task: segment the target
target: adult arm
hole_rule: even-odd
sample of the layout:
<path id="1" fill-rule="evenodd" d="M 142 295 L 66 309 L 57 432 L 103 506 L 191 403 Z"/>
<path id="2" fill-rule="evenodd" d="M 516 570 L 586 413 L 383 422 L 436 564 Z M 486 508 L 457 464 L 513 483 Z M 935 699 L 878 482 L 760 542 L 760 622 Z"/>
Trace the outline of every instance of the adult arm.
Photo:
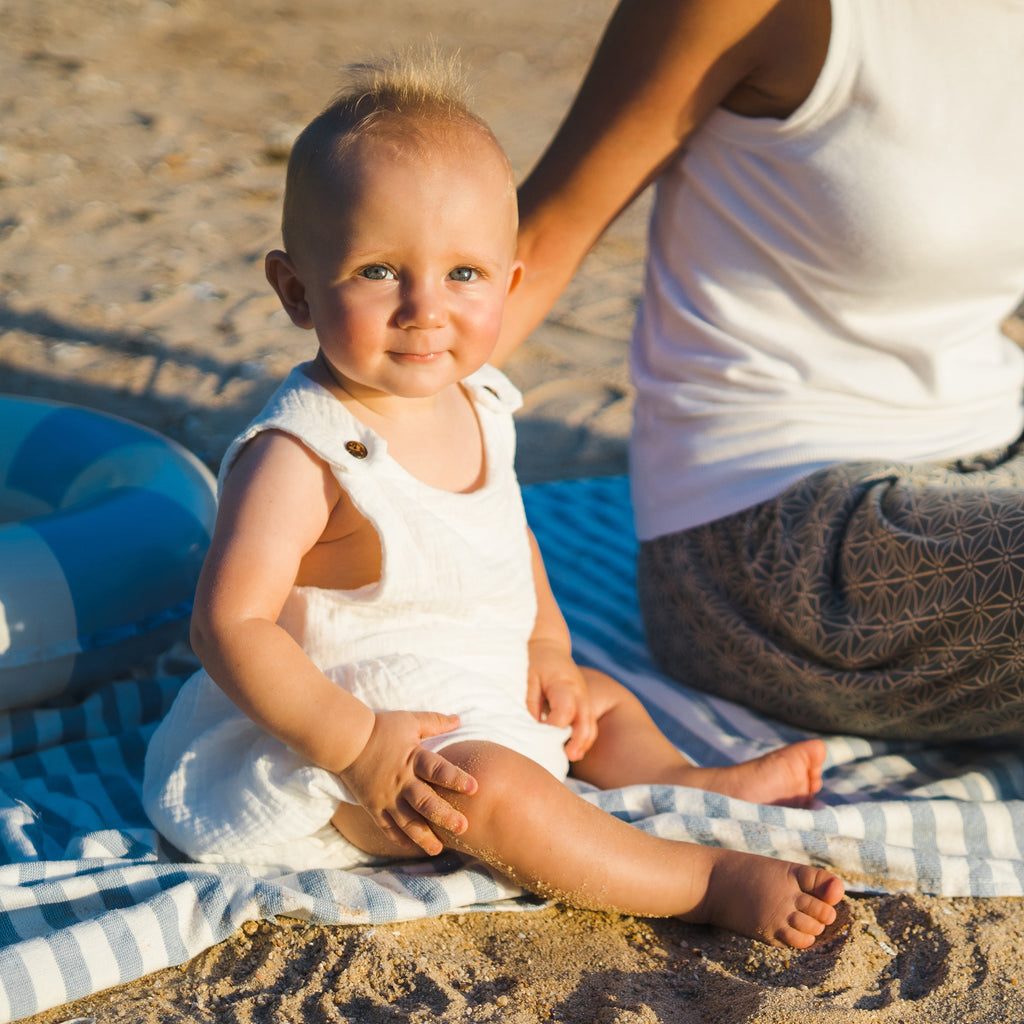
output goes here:
<path id="1" fill-rule="evenodd" d="M 503 332 L 492 361 L 500 365 L 543 319 L 591 247 L 620 212 L 662 171 L 711 112 L 720 105 L 758 117 L 791 108 L 787 91 L 802 80 L 806 9 L 822 10 L 818 0 L 621 0 L 611 17 L 579 92 L 558 132 L 520 190 L 519 258 L 524 262 L 524 277 L 506 304 Z"/>

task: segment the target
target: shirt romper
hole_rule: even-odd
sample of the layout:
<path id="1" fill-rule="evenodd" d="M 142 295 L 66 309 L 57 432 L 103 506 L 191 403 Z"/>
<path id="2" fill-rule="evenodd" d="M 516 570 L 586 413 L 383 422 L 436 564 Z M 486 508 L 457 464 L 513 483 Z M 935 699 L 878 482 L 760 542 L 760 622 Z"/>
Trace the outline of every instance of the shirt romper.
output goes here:
<path id="1" fill-rule="evenodd" d="M 486 462 L 485 483 L 471 493 L 453 493 L 435 489 L 416 479 L 388 455 L 386 443 L 297 366 L 253 423 L 229 448 L 221 469 L 221 482 L 243 445 L 262 430 L 277 429 L 293 435 L 327 463 L 358 509 L 377 529 L 383 554 L 381 581 L 351 592 L 294 587 L 278 621 L 327 676 L 376 710 L 403 709 L 459 714 L 460 728 L 422 743 L 434 751 L 464 740 L 488 740 L 520 751 L 562 780 L 569 770 L 563 746 L 571 731 L 536 722 L 526 708 L 528 644 L 537 612 L 526 520 L 513 465 L 515 438 L 511 414 L 522 400 L 502 373 L 487 365 L 462 383 L 473 402 L 481 428 Z M 143 803 L 157 830 L 194 860 L 303 868 L 350 867 L 380 861 L 349 844 L 329 823 L 340 802 L 356 802 L 339 778 L 304 759 L 242 714 L 203 669 L 188 680 L 150 742 L 145 767 Z"/>

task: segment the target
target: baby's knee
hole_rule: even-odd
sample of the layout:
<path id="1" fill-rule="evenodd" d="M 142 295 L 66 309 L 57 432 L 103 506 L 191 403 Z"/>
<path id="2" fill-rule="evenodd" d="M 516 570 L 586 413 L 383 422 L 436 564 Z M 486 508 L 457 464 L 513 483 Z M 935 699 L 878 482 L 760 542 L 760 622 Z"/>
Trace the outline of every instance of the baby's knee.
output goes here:
<path id="1" fill-rule="evenodd" d="M 528 795 L 547 783 L 562 784 L 544 768 L 524 755 L 497 743 L 468 741 L 444 748 L 442 755 L 474 777 L 478 785 L 477 792 L 459 799 L 459 807 L 469 820 L 471 830 L 476 822 L 494 819 L 511 809 L 521 806 Z"/>
<path id="2" fill-rule="evenodd" d="M 507 784 L 507 780 L 516 776 L 521 769 L 520 762 L 531 763 L 527 758 L 508 747 L 490 741 L 463 741 L 444 748 L 442 754 L 447 759 L 474 777 L 478 784 L 477 795 L 485 789 L 489 791 L 499 791 Z"/>

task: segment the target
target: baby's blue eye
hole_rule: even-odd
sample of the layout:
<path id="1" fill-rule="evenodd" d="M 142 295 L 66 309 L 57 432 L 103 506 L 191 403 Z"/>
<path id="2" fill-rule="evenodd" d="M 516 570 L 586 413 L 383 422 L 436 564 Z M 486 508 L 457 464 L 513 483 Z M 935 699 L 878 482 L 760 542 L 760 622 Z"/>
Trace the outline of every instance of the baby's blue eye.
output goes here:
<path id="1" fill-rule="evenodd" d="M 393 276 L 392 272 L 388 267 L 381 265 L 371 265 L 360 270 L 359 275 L 369 280 L 386 280 Z"/>
<path id="2" fill-rule="evenodd" d="M 449 278 L 455 281 L 462 282 L 469 282 L 473 280 L 478 276 L 476 271 L 470 267 L 458 267 L 450 271 Z"/>

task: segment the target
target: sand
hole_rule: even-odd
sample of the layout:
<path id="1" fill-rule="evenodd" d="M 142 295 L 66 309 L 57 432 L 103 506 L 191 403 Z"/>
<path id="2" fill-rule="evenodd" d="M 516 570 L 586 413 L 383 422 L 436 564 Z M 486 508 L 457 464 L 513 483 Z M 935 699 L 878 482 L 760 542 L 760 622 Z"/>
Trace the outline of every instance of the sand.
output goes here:
<path id="1" fill-rule="evenodd" d="M 0 390 L 77 402 L 137 419 L 180 440 L 214 467 L 229 439 L 259 407 L 290 366 L 312 355 L 310 336 L 288 324 L 262 278 L 262 256 L 276 243 L 284 160 L 292 137 L 334 89 L 337 68 L 350 60 L 431 35 L 443 46 L 460 49 L 476 80 L 477 108 L 493 125 L 521 175 L 529 168 L 566 107 L 612 4 L 610 0 L 529 0 L 461 6 L 394 0 L 365 4 L 342 0 L 180 0 L 14 0 L 4 5 L 0 49 Z M 36 1024 L 79 1018 L 131 1022 L 530 1022 L 550 1020 L 580 1024 L 874 1022 L 1024 1021 L 1024 962 L 1018 950 L 1024 925 L 1023 901 L 899 896 L 852 897 L 841 904 L 839 920 L 810 952 L 785 952 L 712 929 L 550 907 L 530 912 L 469 914 L 374 928 L 319 928 L 299 922 L 250 923 L 231 939 L 183 965 L 30 1019 Z M 519 423 L 523 481 L 623 472 L 631 399 L 624 349 L 639 286 L 646 201 L 642 198 L 599 246 L 550 318 L 507 367 L 527 398 Z"/>
<path id="2" fill-rule="evenodd" d="M 319 928 L 298 922 L 248 923 L 232 938 L 182 966 L 30 1019 L 35 1024 L 52 1024 L 82 1017 L 138 1024 L 230 1021 L 234 1024 L 359 1024 L 487 1022 L 513 1024 L 555 1021 L 571 1024 L 819 1024 L 946 1024 L 953 1021 L 1004 1024 L 1024 1020 L 1024 972 L 1019 953 L 1024 917 L 1021 901 L 888 896 L 845 900 L 838 921 L 811 950 L 799 953 L 777 949 L 720 931 L 679 924 L 552 908 L 529 912 L 467 914 L 373 928 Z"/>

